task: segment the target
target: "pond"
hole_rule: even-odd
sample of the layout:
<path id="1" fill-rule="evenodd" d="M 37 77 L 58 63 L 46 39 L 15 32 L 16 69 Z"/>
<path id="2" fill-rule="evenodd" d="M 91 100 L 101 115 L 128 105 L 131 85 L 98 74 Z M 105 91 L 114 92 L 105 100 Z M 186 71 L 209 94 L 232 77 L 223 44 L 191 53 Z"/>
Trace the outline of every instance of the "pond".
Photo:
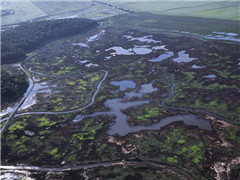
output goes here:
<path id="1" fill-rule="evenodd" d="M 161 41 L 158 41 L 151 38 L 154 36 L 150 35 L 149 35 L 141 37 L 134 37 L 130 35 L 124 35 L 125 39 L 126 38 L 130 41 L 136 41 L 148 43 L 161 43 Z"/>
<path id="2" fill-rule="evenodd" d="M 115 47 L 112 47 L 108 49 L 104 50 L 107 51 L 113 50 L 116 52 L 112 53 L 110 54 L 114 56 L 119 55 L 131 55 L 135 54 L 133 53 L 131 48 L 129 49 L 125 49 L 121 47 L 117 46 L 113 46 Z"/>
<path id="3" fill-rule="evenodd" d="M 191 66 L 191 68 L 195 69 L 199 69 L 207 67 L 205 66 L 199 66 L 194 64 L 194 65 Z"/>
<path id="4" fill-rule="evenodd" d="M 147 93 L 151 93 L 158 90 L 156 89 L 158 88 L 153 88 L 153 83 L 148 83 L 150 84 L 143 84 L 140 89 L 137 93 L 135 92 L 129 92 L 125 93 L 125 99 L 130 99 L 134 97 L 139 97 L 139 98 L 143 96 L 143 95 Z"/>
<path id="5" fill-rule="evenodd" d="M 157 123 L 145 126 L 146 125 L 135 126 L 131 126 L 128 122 L 128 117 L 122 111 L 132 107 L 136 108 L 137 107 L 145 104 L 149 104 L 151 102 L 150 100 L 146 100 L 134 101 L 126 102 L 126 100 L 130 100 L 130 98 L 135 97 L 140 97 L 144 95 L 146 93 L 157 91 L 157 88 L 153 88 L 152 83 L 148 83 L 150 84 L 146 84 L 142 85 L 140 90 L 136 93 L 135 92 L 125 93 L 125 97 L 123 98 L 108 99 L 103 105 L 111 110 L 107 112 L 96 112 L 92 114 L 88 115 L 77 115 L 73 121 L 74 122 L 78 122 L 82 120 L 87 117 L 94 117 L 102 115 L 112 116 L 115 117 L 115 121 L 111 123 L 110 128 L 107 132 L 110 135 L 117 135 L 124 136 L 130 133 L 138 132 L 144 130 L 159 130 L 160 128 L 165 126 L 174 122 L 181 121 L 188 125 L 196 126 L 202 129 L 211 130 L 211 126 L 210 122 L 192 114 L 184 115 L 179 115 L 167 117 L 162 119 Z"/>
<path id="6" fill-rule="evenodd" d="M 133 89 L 134 88 L 136 87 L 136 83 L 132 81 L 128 80 L 123 80 L 121 81 L 112 81 L 110 84 L 114 86 L 119 86 L 119 91 L 124 91 L 128 89 L 129 88 Z"/>
<path id="7" fill-rule="evenodd" d="M 37 102 L 36 98 L 36 94 L 41 93 L 53 93 L 53 90 L 49 88 L 54 87 L 56 87 L 56 85 L 47 85 L 46 82 L 41 82 L 43 83 L 35 83 L 34 87 L 33 88 L 23 103 L 19 108 L 18 111 L 21 111 L 27 109 L 33 105 Z"/>
<path id="8" fill-rule="evenodd" d="M 203 76 L 203 78 L 205 78 L 212 79 L 218 77 L 214 74 L 211 74 Z"/>
<path id="9" fill-rule="evenodd" d="M 92 42 L 97 40 L 102 36 L 105 34 L 105 30 L 100 31 L 99 33 L 88 38 L 87 37 L 87 42 Z"/>
<path id="10" fill-rule="evenodd" d="M 133 50 L 135 54 L 140 55 L 145 55 L 150 53 L 153 51 L 151 49 L 144 47 L 134 47 Z"/>
<path id="11" fill-rule="evenodd" d="M 190 62 L 197 59 L 198 58 L 191 58 L 188 56 L 190 55 L 185 52 L 187 51 L 181 51 L 179 52 L 178 53 L 178 57 L 173 59 L 173 61 L 179 63 L 186 62 Z"/>
<path id="12" fill-rule="evenodd" d="M 154 58 L 147 61 L 154 62 L 160 62 L 169 58 L 173 56 L 175 54 L 171 51 L 167 52 L 165 52 L 165 53 L 160 55 L 156 58 Z"/>
<path id="13" fill-rule="evenodd" d="M 238 34 L 230 32 L 229 33 L 225 32 L 213 32 L 213 34 L 207 35 L 203 35 L 204 37 L 208 39 L 219 40 L 224 40 L 231 41 L 240 42 L 240 39 L 235 37 L 236 36 L 238 36 Z"/>
<path id="14" fill-rule="evenodd" d="M 88 49 L 89 46 L 83 43 L 74 43 L 72 44 L 80 47 L 87 47 Z"/>
<path id="15" fill-rule="evenodd" d="M 121 55 L 144 55 L 148 54 L 152 52 L 152 49 L 149 48 L 144 45 L 142 46 L 134 46 L 133 48 L 125 49 L 121 47 L 117 46 L 115 46 L 105 50 L 106 51 L 114 50 L 116 52 L 112 52 L 111 54 L 112 56 Z M 104 58 L 109 59 L 110 59 L 108 55 L 107 57 Z"/>

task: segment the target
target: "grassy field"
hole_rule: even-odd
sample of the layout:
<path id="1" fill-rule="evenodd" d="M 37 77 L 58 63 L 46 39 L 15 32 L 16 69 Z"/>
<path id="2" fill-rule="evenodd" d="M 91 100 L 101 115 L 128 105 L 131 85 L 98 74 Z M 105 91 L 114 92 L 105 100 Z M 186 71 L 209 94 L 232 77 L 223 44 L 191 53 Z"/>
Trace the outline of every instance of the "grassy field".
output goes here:
<path id="1" fill-rule="evenodd" d="M 4 16 L 3 15 L 1 25 L 8 25 L 17 24 L 22 22 L 29 21 L 37 19 L 48 19 L 68 18 L 72 17 L 89 18 L 93 18 L 106 17 L 123 13 L 116 9 L 115 10 L 111 8 L 96 2 L 90 1 L 79 1 L 75 0 L 69 1 L 39 1 L 31 0 L 15 1 L 5 0 L 2 5 L 2 10 L 10 10 L 14 12 L 13 14 Z"/>
<path id="2" fill-rule="evenodd" d="M 1 6 L 2 10 L 10 10 L 14 12 L 13 14 L 4 16 L 3 15 L 1 24 L 4 25 L 18 24 L 19 23 L 36 19 L 49 18 L 58 18 L 67 17 L 71 16 L 76 17 L 97 18 L 106 17 L 113 15 L 121 14 L 117 9 L 113 9 L 109 7 L 102 5 L 95 1 L 80 1 L 76 0 L 66 1 L 44 1 L 28 0 L 16 1 L 4 0 Z M 239 10 L 240 2 L 235 0 L 231 1 L 218 1 L 214 0 L 210 1 L 196 1 L 188 0 L 190 1 L 170 0 L 169 1 L 163 0 L 153 0 L 149 1 L 143 0 L 124 0 L 120 1 L 110 0 L 99 0 L 103 2 L 123 8 L 132 10 L 136 12 L 150 12 L 159 15 L 183 16 L 198 17 L 211 18 L 240 21 Z M 92 9 L 96 9 L 93 12 Z"/>
<path id="3" fill-rule="evenodd" d="M 65 13 L 72 11 L 81 10 L 85 9 L 90 8 L 91 4 L 83 2 L 75 1 L 41 1 L 33 1 L 32 3 L 39 8 L 43 10 L 46 14 L 51 15 Z"/>
<path id="4" fill-rule="evenodd" d="M 120 7 L 127 8 L 134 11 L 139 12 L 150 12 L 156 14 L 172 15 L 181 16 L 188 16 L 199 17 L 212 18 L 232 20 L 236 20 L 239 21 L 240 19 L 239 13 L 240 3 L 239 1 L 190 1 L 168 0 L 170 1 L 162 0 L 153 0 L 149 1 L 143 0 L 124 0 L 120 1 L 110 0 L 100 0 L 100 1 L 112 4 Z"/>
<path id="5" fill-rule="evenodd" d="M 2 6 L 2 9 L 9 9 L 14 11 L 14 14 L 7 16 L 2 17 L 2 25 L 16 24 L 17 23 L 30 20 L 35 18 L 43 16 L 47 16 L 47 14 L 36 6 L 31 2 L 29 0 L 25 0 L 24 3 L 22 2 L 17 1 L 15 2 L 6 1 L 8 4 Z"/>

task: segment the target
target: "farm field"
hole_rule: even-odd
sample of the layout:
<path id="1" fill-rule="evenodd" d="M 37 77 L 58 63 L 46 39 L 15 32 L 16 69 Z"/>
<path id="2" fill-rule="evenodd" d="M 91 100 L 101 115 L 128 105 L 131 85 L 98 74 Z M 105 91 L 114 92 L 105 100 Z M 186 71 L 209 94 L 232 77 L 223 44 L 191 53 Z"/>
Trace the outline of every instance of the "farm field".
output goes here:
<path id="1" fill-rule="evenodd" d="M 120 1 L 110 0 L 100 0 L 101 2 L 108 3 L 131 10 L 137 12 L 149 12 L 154 14 L 163 15 L 179 16 L 198 17 L 211 18 L 218 19 L 222 19 L 238 21 L 240 20 L 239 12 L 240 8 L 240 1 L 220 1 L 216 0 L 210 1 L 196 1 L 186 0 L 188 1 L 172 0 L 167 1 L 165 0 L 153 0 L 149 1 L 143 0 L 124 0 Z"/>
<path id="2" fill-rule="evenodd" d="M 7 0 L 2 2 L 2 10 L 7 13 L 2 17 L 1 26 L 17 24 L 23 22 L 37 20 L 52 19 L 75 18 L 90 18 L 99 19 L 124 13 L 124 12 L 98 3 L 94 1 L 71 1 L 67 2 L 61 1 L 34 1 L 29 0 L 19 1 L 14 2 Z"/>

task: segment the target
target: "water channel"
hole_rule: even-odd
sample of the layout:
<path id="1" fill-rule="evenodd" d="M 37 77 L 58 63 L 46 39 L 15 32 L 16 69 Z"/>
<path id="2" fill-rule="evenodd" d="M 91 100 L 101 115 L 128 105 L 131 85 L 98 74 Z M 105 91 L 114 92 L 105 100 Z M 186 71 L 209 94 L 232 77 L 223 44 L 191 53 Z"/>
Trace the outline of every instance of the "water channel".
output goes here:
<path id="1" fill-rule="evenodd" d="M 133 133 L 138 132 L 144 130 L 158 130 L 163 127 L 174 122 L 180 121 L 188 125 L 196 126 L 200 128 L 200 129 L 211 130 L 211 126 L 210 121 L 201 118 L 193 114 L 182 115 L 170 116 L 162 119 L 157 123 L 152 124 L 148 125 L 131 126 L 128 122 L 128 116 L 121 112 L 131 107 L 135 108 L 141 105 L 148 104 L 152 101 L 149 100 L 127 101 L 134 97 L 138 97 L 138 98 L 142 97 L 147 93 L 151 93 L 158 90 L 157 88 L 153 88 L 153 83 L 143 84 L 138 92 L 127 92 L 123 98 L 108 99 L 103 105 L 111 110 L 107 112 L 96 112 L 92 114 L 86 115 L 77 115 L 73 121 L 73 122 L 77 122 L 81 121 L 85 118 L 90 117 L 94 117 L 103 115 L 107 116 L 111 116 L 115 117 L 114 122 L 110 124 L 110 129 L 106 132 L 110 135 L 117 135 L 124 136 L 129 133 Z M 128 81 L 123 81 L 118 82 L 122 85 L 125 82 L 127 87 Z M 172 94 L 164 100 L 166 100 L 172 97 L 174 93 L 170 93 Z M 172 89 L 173 91 L 173 86 Z"/>

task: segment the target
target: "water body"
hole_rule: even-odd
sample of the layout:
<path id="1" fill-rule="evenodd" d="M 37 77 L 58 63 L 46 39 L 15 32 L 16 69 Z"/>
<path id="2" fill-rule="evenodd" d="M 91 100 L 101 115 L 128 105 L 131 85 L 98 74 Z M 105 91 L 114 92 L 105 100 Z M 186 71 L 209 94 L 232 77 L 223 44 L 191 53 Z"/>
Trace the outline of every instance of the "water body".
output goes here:
<path id="1" fill-rule="evenodd" d="M 90 62 L 90 60 L 81 60 L 83 61 L 79 61 L 79 63 L 84 64 L 88 62 Z"/>
<path id="2" fill-rule="evenodd" d="M 145 55 L 150 53 L 153 51 L 151 49 L 144 47 L 134 47 L 133 50 L 135 54 L 140 55 Z"/>
<path id="3" fill-rule="evenodd" d="M 88 38 L 87 37 L 87 42 L 92 42 L 97 40 L 102 36 L 105 34 L 105 30 L 100 31 L 99 33 Z"/>
<path id="4" fill-rule="evenodd" d="M 194 66 L 193 64 L 191 68 L 195 69 L 199 69 L 207 67 L 205 66 L 199 66 L 194 64 Z"/>
<path id="5" fill-rule="evenodd" d="M 76 45 L 80 47 L 84 47 L 88 48 L 89 46 L 83 43 L 73 43 L 73 45 Z"/>
<path id="6" fill-rule="evenodd" d="M 122 81 L 112 81 L 110 84 L 114 86 L 119 86 L 119 91 L 124 91 L 128 89 L 129 88 L 133 89 L 134 88 L 136 87 L 136 83 L 132 81 L 128 80 L 124 80 Z"/>
<path id="7" fill-rule="evenodd" d="M 215 34 L 225 35 L 230 36 L 237 36 L 239 34 L 234 33 L 230 33 L 222 32 L 212 32 Z"/>
<path id="8" fill-rule="evenodd" d="M 198 58 L 191 58 L 188 56 L 190 55 L 185 52 L 187 51 L 181 51 L 179 52 L 178 53 L 178 57 L 173 59 L 173 61 L 179 63 L 186 62 L 190 62 L 197 59 Z"/>
<path id="9" fill-rule="evenodd" d="M 238 34 L 230 32 L 231 33 L 223 32 L 212 32 L 215 34 L 206 35 L 202 35 L 206 38 L 216 40 L 226 40 L 231 41 L 240 42 L 240 39 L 235 37 L 236 36 L 238 36 Z"/>
<path id="10" fill-rule="evenodd" d="M 213 79 L 217 77 L 215 74 L 211 74 L 203 76 L 204 78 Z"/>
<path id="11" fill-rule="evenodd" d="M 43 114 L 65 114 L 77 112 L 81 110 L 83 110 L 87 108 L 92 105 L 95 101 L 95 98 L 101 86 L 101 85 L 106 78 L 107 78 L 108 72 L 103 70 L 101 71 L 105 72 L 105 74 L 103 78 L 99 83 L 96 90 L 93 95 L 91 99 L 91 102 L 87 105 L 83 107 L 77 109 L 65 111 L 52 112 L 48 111 L 36 112 L 30 112 L 15 114 L 14 118 L 15 117 L 17 117 L 25 115 Z M 6 120 L 8 120 L 8 118 L 3 119 Z M 1 121 L 3 121 L 2 119 Z"/>
<path id="12" fill-rule="evenodd" d="M 90 67 L 98 67 L 100 65 L 96 64 L 91 63 L 84 65 L 89 68 Z"/>
<path id="13" fill-rule="evenodd" d="M 112 47 L 108 49 L 104 50 L 106 51 L 113 50 L 116 52 L 112 53 L 110 54 L 114 56 L 119 55 L 133 55 L 134 53 L 131 48 L 129 49 L 125 49 L 121 47 L 117 46 L 113 46 L 115 47 Z"/>
<path id="14" fill-rule="evenodd" d="M 159 46 L 154 46 L 153 45 L 152 50 L 166 50 L 167 51 L 169 49 L 165 48 L 165 45 L 161 45 Z"/>
<path id="15" fill-rule="evenodd" d="M 50 93 L 54 92 L 50 89 L 48 88 L 52 87 L 56 87 L 56 85 L 46 85 L 46 83 L 44 82 L 42 83 L 35 83 L 34 87 L 33 88 L 29 94 L 28 96 L 23 103 L 19 108 L 19 111 L 27 109 L 35 104 L 37 100 L 36 99 L 36 94 L 39 93 Z"/>
<path id="16" fill-rule="evenodd" d="M 161 119 L 161 121 L 160 122 L 149 125 L 143 126 L 145 125 L 137 126 L 132 126 L 127 122 L 128 118 L 125 114 L 122 113 L 122 111 L 130 107 L 137 107 L 141 105 L 150 103 L 150 101 L 149 100 L 141 101 L 128 102 L 126 103 L 122 102 L 121 103 L 122 99 L 118 98 L 116 99 L 107 100 L 104 105 L 109 108 L 110 108 L 110 112 L 98 112 L 88 115 L 78 115 L 74 120 L 74 122 L 78 122 L 82 120 L 87 117 L 94 117 L 102 115 L 114 116 L 115 118 L 114 122 L 111 124 L 110 129 L 106 132 L 110 135 L 117 135 L 124 136 L 128 134 L 129 133 L 133 133 L 138 132 L 144 130 L 158 130 L 161 128 L 174 122 L 178 122 L 178 121 L 182 122 L 187 125 L 196 126 L 200 128 L 200 129 L 211 130 L 211 126 L 210 121 L 202 119 L 201 118 L 197 116 L 192 114 L 184 115 L 180 115 L 172 116 Z"/>
<path id="17" fill-rule="evenodd" d="M 112 56 L 106 56 L 105 55 L 104 60 L 108 60 L 111 59 Z"/>
<path id="18" fill-rule="evenodd" d="M 7 121 L 6 122 L 2 128 L 1 131 L 1 133 L 4 129 L 9 120 L 13 117 L 15 113 L 19 108 L 28 96 L 34 86 L 33 81 L 29 75 L 22 66 L 21 64 L 17 65 L 22 69 L 27 76 L 29 82 L 29 86 L 27 90 L 24 94 L 23 98 L 21 100 L 15 107 L 11 108 L 12 111 L 9 113 L 11 113 L 9 117 L 3 119 L 1 122 L 3 121 Z M 38 53 L 36 53 L 32 55 L 25 59 L 26 60 L 30 58 L 36 54 Z"/>
<path id="19" fill-rule="evenodd" d="M 121 47 L 117 46 L 115 46 L 105 50 L 106 51 L 113 50 L 116 52 L 111 53 L 112 56 L 121 55 L 144 55 L 148 54 L 152 52 L 152 49 L 149 48 L 144 45 L 142 46 L 136 46 L 133 48 L 125 49 Z"/>
<path id="20" fill-rule="evenodd" d="M 131 92 L 125 93 L 125 99 L 130 99 L 134 97 L 139 97 L 139 98 L 143 96 L 143 95 L 147 93 L 151 93 L 158 90 L 156 89 L 158 88 L 153 88 L 152 83 L 148 83 L 150 84 L 143 84 L 140 89 L 139 92 L 135 93 L 137 92 Z"/>
<path id="21" fill-rule="evenodd" d="M 165 53 L 160 55 L 156 58 L 154 58 L 147 61 L 154 62 L 160 62 L 169 58 L 173 56 L 175 54 L 171 51 L 167 52 L 165 52 Z"/>
<path id="22" fill-rule="evenodd" d="M 135 107 L 150 103 L 150 100 L 136 101 L 126 102 L 126 100 L 128 100 L 132 97 L 138 97 L 142 96 L 146 93 L 148 93 L 156 91 L 158 89 L 152 87 L 152 83 L 148 83 L 150 84 L 145 84 L 141 86 L 141 88 L 138 93 L 131 92 L 129 93 L 125 93 L 125 98 L 121 98 L 111 99 L 108 100 L 104 103 L 105 107 L 109 108 L 111 110 L 108 112 L 96 112 L 92 114 L 88 115 L 77 115 L 73 121 L 74 122 L 78 122 L 82 120 L 87 117 L 94 117 L 102 115 L 112 116 L 116 118 L 115 119 L 113 123 L 111 124 L 110 129 L 106 132 L 110 135 L 117 135 L 124 136 L 128 134 L 129 133 L 133 133 L 138 132 L 144 130 L 159 130 L 160 128 L 165 126 L 174 122 L 181 121 L 188 125 L 191 125 L 196 126 L 202 129 L 211 130 L 211 126 L 210 122 L 192 114 L 184 115 L 178 115 L 164 118 L 159 122 L 151 125 L 143 126 L 132 126 L 127 122 L 128 118 L 122 111 L 128 109 L 126 108 Z"/>
<path id="23" fill-rule="evenodd" d="M 161 41 L 158 41 L 151 38 L 154 36 L 150 35 L 141 37 L 134 37 L 130 35 L 124 35 L 125 38 L 129 39 L 129 41 L 136 41 L 148 43 L 161 43 Z"/>

